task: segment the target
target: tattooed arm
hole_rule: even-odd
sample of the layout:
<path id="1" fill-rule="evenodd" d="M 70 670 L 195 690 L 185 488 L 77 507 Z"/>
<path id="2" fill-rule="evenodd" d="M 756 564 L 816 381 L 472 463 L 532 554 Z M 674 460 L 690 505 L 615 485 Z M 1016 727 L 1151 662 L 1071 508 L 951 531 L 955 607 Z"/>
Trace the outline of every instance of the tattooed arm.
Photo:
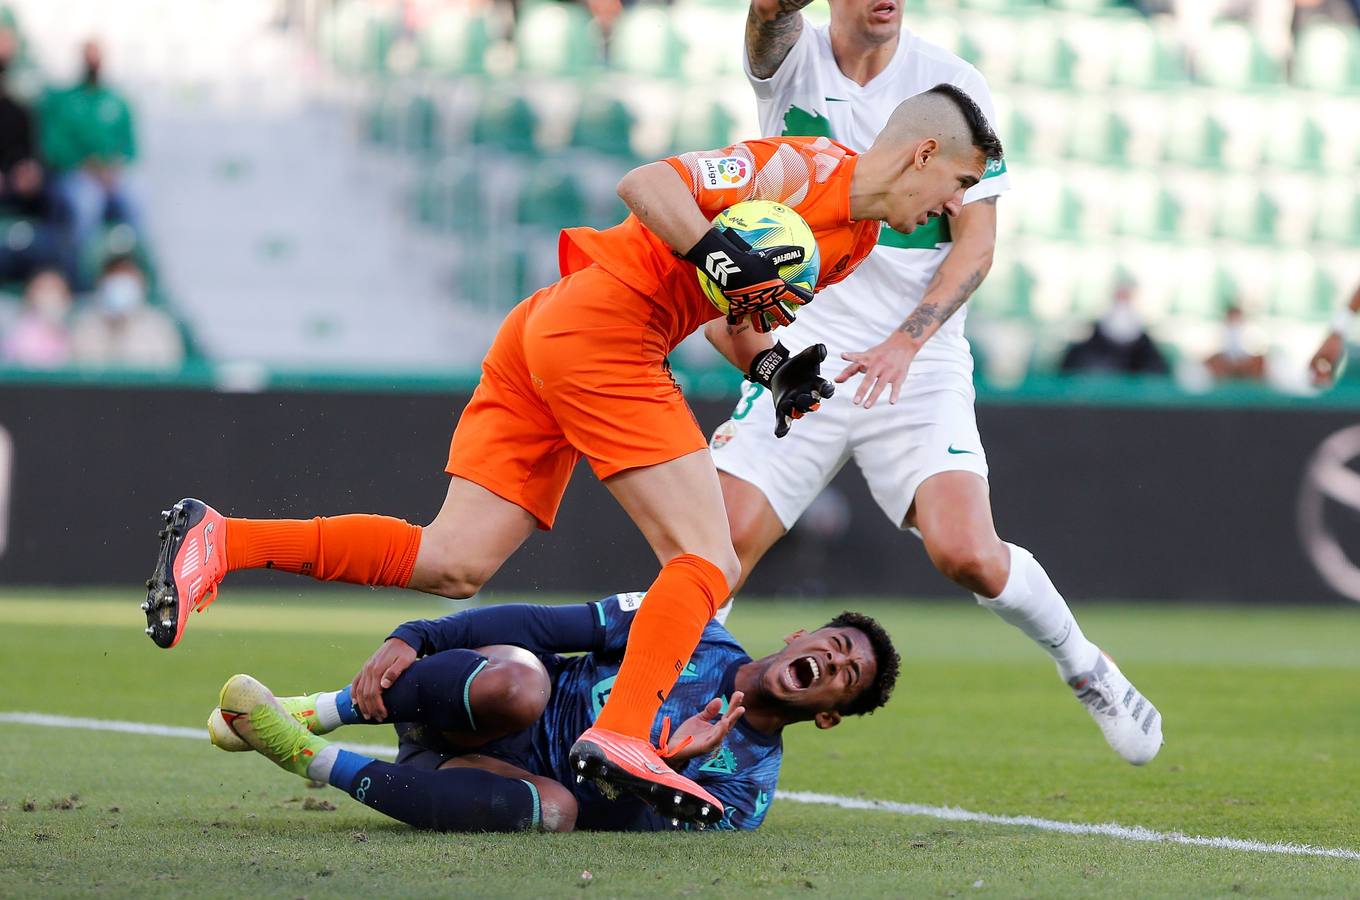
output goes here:
<path id="1" fill-rule="evenodd" d="M 737 369 L 744 373 L 748 371 L 755 356 L 763 350 L 772 347 L 775 342 L 774 335 L 756 332 L 751 326 L 748 320 L 744 319 L 734 324 L 728 323 L 725 318 L 721 317 L 710 321 L 704 327 L 705 337 L 719 353 Z"/>
<path id="2" fill-rule="evenodd" d="M 928 286 L 922 300 L 897 330 L 879 345 L 863 352 L 841 354 L 848 365 L 836 379 L 839 384 L 860 373 L 864 374 L 852 401 L 870 408 L 886 387 L 890 386 L 889 403 L 897 401 L 912 361 L 921 347 L 968 299 L 982 282 L 991 267 L 996 237 L 996 196 L 968 204 L 951 223 L 953 245 Z"/>
<path id="3" fill-rule="evenodd" d="M 803 17 L 799 11 L 812 0 L 752 0 L 746 25 L 745 38 L 746 51 L 752 75 L 760 79 L 767 79 L 773 76 L 797 41 L 803 27 Z"/>

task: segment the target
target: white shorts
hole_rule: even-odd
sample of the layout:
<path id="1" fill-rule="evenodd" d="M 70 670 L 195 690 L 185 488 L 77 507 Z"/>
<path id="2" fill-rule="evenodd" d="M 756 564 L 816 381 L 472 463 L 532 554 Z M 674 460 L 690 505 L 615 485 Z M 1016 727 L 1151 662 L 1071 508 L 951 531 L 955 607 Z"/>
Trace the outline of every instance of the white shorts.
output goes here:
<path id="1" fill-rule="evenodd" d="M 976 423 L 972 380 L 959 373 L 910 374 L 896 405 L 887 402 L 887 390 L 870 410 L 851 404 L 855 380 L 841 387 L 819 410 L 795 422 L 784 439 L 774 437 L 775 421 L 770 391 L 746 381 L 730 419 L 715 430 L 710 445 L 717 468 L 759 487 L 787 530 L 853 456 L 878 506 L 896 527 L 903 528 L 916 491 L 927 478 L 945 471 L 970 471 L 986 479 L 989 470 Z"/>

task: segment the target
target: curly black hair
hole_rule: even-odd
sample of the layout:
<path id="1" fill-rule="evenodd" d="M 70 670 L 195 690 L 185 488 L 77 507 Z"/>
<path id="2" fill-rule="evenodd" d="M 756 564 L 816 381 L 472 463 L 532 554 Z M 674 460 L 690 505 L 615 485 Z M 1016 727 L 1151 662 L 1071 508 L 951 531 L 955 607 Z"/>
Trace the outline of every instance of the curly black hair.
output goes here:
<path id="1" fill-rule="evenodd" d="M 853 628 L 867 635 L 873 650 L 877 671 L 875 679 L 861 690 L 855 698 L 839 711 L 846 715 L 861 715 L 870 713 L 886 704 L 895 686 L 900 666 L 900 658 L 887 632 L 875 619 L 858 612 L 845 611 L 821 627 L 826 628 Z"/>

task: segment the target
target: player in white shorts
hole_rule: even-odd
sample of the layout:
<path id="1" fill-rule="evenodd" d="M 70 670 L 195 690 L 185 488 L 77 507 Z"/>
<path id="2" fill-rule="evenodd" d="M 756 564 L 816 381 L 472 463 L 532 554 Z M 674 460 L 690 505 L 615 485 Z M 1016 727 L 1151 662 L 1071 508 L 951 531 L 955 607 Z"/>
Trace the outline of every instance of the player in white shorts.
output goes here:
<path id="1" fill-rule="evenodd" d="M 849 459 L 859 466 L 878 505 L 897 528 L 915 528 L 936 568 L 1045 649 L 1117 753 L 1134 765 L 1149 762 L 1162 746 L 1162 717 L 1101 650 L 1087 639 L 1045 571 L 1029 552 L 996 536 L 990 507 L 986 458 L 975 421 L 971 352 L 964 334 L 963 305 L 990 269 L 996 234 L 996 198 L 1010 186 L 1003 162 L 989 165 L 982 181 L 966 193 L 963 205 L 905 235 L 884 227 L 879 244 L 852 277 L 823 291 L 778 338 L 793 347 L 825 342 L 830 360 L 848 363 L 836 380 L 850 385 L 778 440 L 769 425 L 774 414 L 767 390 L 747 382 L 730 419 L 716 430 L 711 446 L 720 475 L 735 547 L 743 564 L 743 579 Z M 753 0 L 746 31 L 746 71 L 757 97 L 763 134 L 824 134 L 859 151 L 867 148 L 897 102 L 945 81 L 969 93 L 993 122 L 994 106 L 982 75 L 958 57 L 902 29 L 901 0 L 831 0 L 830 27 L 812 27 L 799 11 L 809 0 Z M 705 332 L 721 352 L 730 346 L 729 326 L 719 318 Z"/>

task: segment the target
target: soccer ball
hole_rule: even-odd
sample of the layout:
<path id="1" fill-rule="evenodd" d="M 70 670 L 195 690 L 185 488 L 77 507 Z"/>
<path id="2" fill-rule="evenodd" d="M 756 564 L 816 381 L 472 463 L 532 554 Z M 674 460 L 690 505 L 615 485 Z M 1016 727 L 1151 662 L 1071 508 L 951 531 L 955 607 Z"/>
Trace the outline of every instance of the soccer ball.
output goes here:
<path id="1" fill-rule="evenodd" d="M 754 200 L 737 203 L 720 213 L 713 221 L 714 226 L 724 232 L 732 231 L 754 250 L 770 247 L 788 245 L 802 247 L 805 256 L 801 262 L 780 266 L 777 274 L 786 281 L 813 290 L 817 282 L 820 266 L 819 250 L 811 228 L 797 212 L 785 205 L 765 200 Z M 724 316 L 728 311 L 728 302 L 718 283 L 703 270 L 698 269 L 698 278 L 702 292 Z"/>

